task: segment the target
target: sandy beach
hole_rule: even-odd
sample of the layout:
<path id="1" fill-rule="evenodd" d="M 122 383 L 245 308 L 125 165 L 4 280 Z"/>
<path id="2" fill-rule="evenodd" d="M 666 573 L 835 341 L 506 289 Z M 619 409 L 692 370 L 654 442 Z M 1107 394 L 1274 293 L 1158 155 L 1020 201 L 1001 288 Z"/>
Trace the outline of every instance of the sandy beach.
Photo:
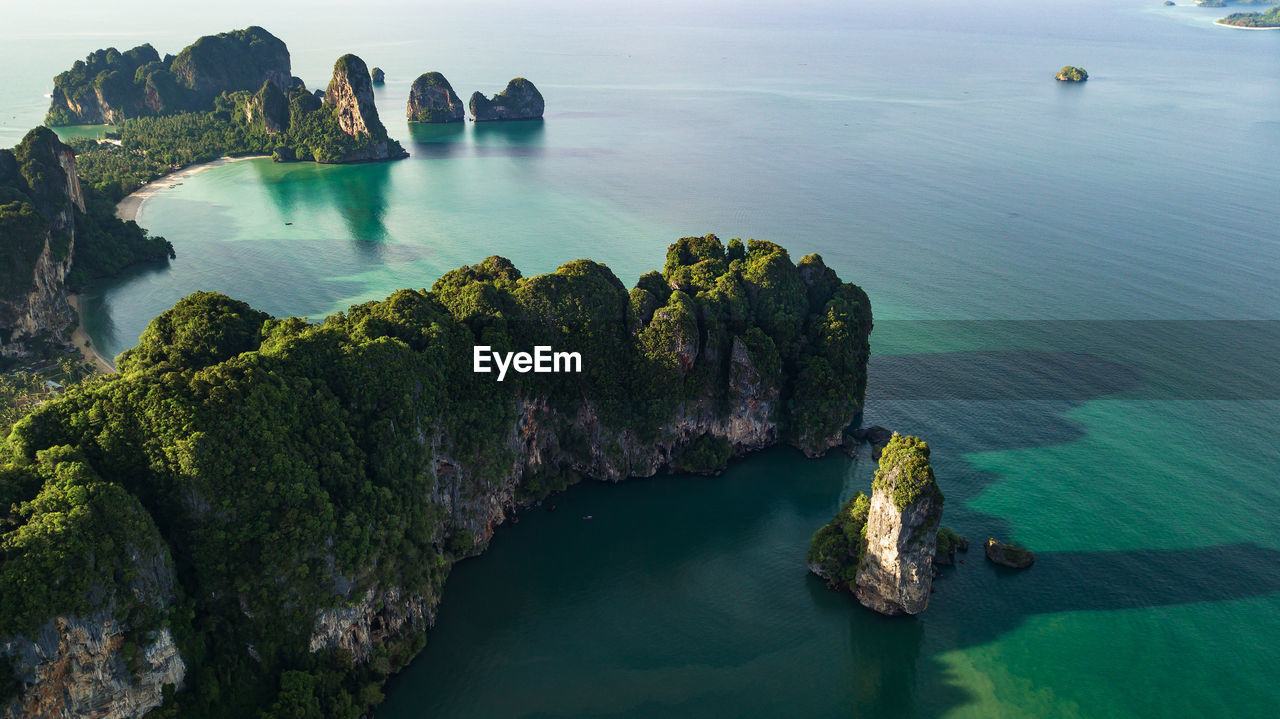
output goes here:
<path id="1" fill-rule="evenodd" d="M 1236 29 L 1247 30 L 1280 30 L 1280 27 L 1251 27 L 1235 25 L 1221 22 L 1222 21 L 1214 21 L 1214 25 Z"/>
<path id="2" fill-rule="evenodd" d="M 71 340 L 75 348 L 79 351 L 86 362 L 92 365 L 100 372 L 106 374 L 115 374 L 117 370 L 109 359 L 99 353 L 89 337 L 84 331 L 82 323 L 78 322 L 72 333 Z M 80 311 L 80 297 L 76 293 L 68 296 L 69 302 L 79 317 Z"/>
<path id="3" fill-rule="evenodd" d="M 115 214 L 119 219 L 127 221 L 136 221 L 145 201 L 159 192 L 200 172 L 234 162 L 267 157 L 263 155 L 252 155 L 239 157 L 223 157 L 208 162 L 191 165 L 156 179 L 139 188 L 121 200 L 117 205 Z"/>

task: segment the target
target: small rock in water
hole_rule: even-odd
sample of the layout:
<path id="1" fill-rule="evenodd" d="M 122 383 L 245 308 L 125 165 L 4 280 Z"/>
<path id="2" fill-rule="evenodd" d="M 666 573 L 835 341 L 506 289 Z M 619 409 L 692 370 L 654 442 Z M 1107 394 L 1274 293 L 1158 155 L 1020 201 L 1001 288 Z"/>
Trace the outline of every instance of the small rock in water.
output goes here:
<path id="1" fill-rule="evenodd" d="M 1003 543 L 990 537 L 985 544 L 985 552 L 989 561 L 999 565 L 1015 569 L 1025 569 L 1031 566 L 1035 560 L 1034 553 L 1013 543 Z"/>

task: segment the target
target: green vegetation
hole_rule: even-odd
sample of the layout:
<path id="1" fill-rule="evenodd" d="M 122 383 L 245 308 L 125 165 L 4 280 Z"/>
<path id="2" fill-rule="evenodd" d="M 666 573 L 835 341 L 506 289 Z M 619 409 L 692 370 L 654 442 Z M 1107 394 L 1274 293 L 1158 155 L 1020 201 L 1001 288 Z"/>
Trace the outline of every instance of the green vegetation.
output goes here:
<path id="1" fill-rule="evenodd" d="M 1088 80 L 1088 73 L 1082 67 L 1068 66 L 1064 66 L 1056 76 L 1057 80 L 1063 82 L 1083 82 Z"/>
<path id="2" fill-rule="evenodd" d="M 940 509 L 943 499 L 929 461 L 930 450 L 926 442 L 918 437 L 900 435 L 895 433 L 883 450 L 873 480 L 873 489 L 881 489 L 893 476 L 892 495 L 895 506 L 902 511 L 909 505 L 931 495 L 938 504 Z"/>
<path id="3" fill-rule="evenodd" d="M 815 254 L 794 265 L 783 248 L 768 242 L 723 243 L 712 236 L 682 239 L 670 248 L 664 274 L 647 273 L 630 293 L 603 264 L 577 259 L 544 276 L 526 277 L 500 256 L 444 274 L 429 291 L 403 290 L 312 324 L 298 318 L 273 319 L 223 295 L 197 292 L 152 321 L 136 348 L 119 356 L 120 374 L 70 389 L 17 422 L 0 453 L 0 595 L 9 598 L 40 582 L 47 606 L 6 601 L 0 609 L 0 627 L 29 632 L 54 612 L 97 608 L 107 599 L 131 632 L 169 626 L 189 669 L 185 690 L 172 695 L 157 717 L 355 717 L 381 699 L 380 683 L 422 647 L 420 627 L 389 638 L 364 662 L 343 651 L 309 651 L 317 610 L 351 605 L 375 589 L 435 604 L 453 560 L 482 547 L 464 507 L 448 512 L 432 496 L 485 497 L 528 458 L 512 442 L 519 401 L 554 439 L 516 494 L 525 503 L 578 480 L 577 470 L 606 458 L 622 477 L 632 473 L 635 443 L 669 442 L 678 467 L 714 472 L 740 449 L 712 436 L 682 438 L 678 424 L 689 416 L 725 416 L 743 395 L 775 397 L 766 410 L 791 442 L 814 454 L 829 446 L 861 408 L 871 316 L 864 292 L 839 280 Z M 503 382 L 471 370 L 472 347 L 480 343 L 502 352 L 542 345 L 583 354 L 582 374 L 512 374 Z M 178 584 L 171 600 L 161 591 L 124 592 L 139 575 L 127 561 L 172 563 Z M 809 378 L 816 368 L 835 375 L 828 385 Z M 92 582 L 106 582 L 106 595 L 82 591 Z"/>
<path id="4" fill-rule="evenodd" d="M 936 541 L 937 555 L 950 555 L 955 553 L 961 542 L 962 537 L 949 527 L 940 527 L 937 532 Z"/>
<path id="5" fill-rule="evenodd" d="M 53 260 L 65 260 L 71 249 L 72 233 L 67 228 L 74 227 L 75 247 L 72 266 L 66 281 L 70 289 L 79 289 L 90 279 L 113 275 L 127 265 L 173 256 L 172 245 L 162 238 L 150 236 L 133 222 L 123 222 L 114 216 L 114 203 L 117 198 L 109 183 L 81 183 L 85 211 L 75 206 L 67 191 L 68 180 L 59 160 L 66 149 L 48 128 L 35 128 L 12 151 L 0 149 L 0 235 L 7 239 L 0 248 L 0 298 L 13 298 L 30 291 L 34 278 L 34 268 L 47 239 Z M 56 217 L 73 217 L 73 223 L 65 228 Z"/>
<path id="6" fill-rule="evenodd" d="M 1253 28 L 1280 28 L 1280 6 L 1276 6 L 1265 12 L 1241 13 L 1234 13 L 1218 21 L 1219 23 L 1236 27 Z"/>
<path id="7" fill-rule="evenodd" d="M 284 87 L 290 80 L 290 60 L 285 44 L 260 26 L 200 38 L 177 55 L 161 58 L 151 45 L 144 44 L 122 53 L 114 48 L 96 51 L 56 77 L 46 123 L 52 126 L 79 124 L 117 123 L 125 119 L 213 109 L 214 100 L 223 93 L 256 90 L 267 78 Z"/>
<path id="8" fill-rule="evenodd" d="M 833 585 L 851 589 L 859 566 L 866 551 L 866 526 L 871 502 L 864 493 L 858 492 L 845 503 L 829 523 L 817 531 L 812 538 L 807 557 L 808 564 L 819 569 L 821 574 Z"/>

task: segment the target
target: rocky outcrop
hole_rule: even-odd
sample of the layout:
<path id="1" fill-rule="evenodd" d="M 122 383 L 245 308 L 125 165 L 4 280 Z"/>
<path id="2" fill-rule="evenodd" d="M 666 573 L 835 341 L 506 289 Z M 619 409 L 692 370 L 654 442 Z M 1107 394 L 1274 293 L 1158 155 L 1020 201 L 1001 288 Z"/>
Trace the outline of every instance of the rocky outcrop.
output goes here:
<path id="1" fill-rule="evenodd" d="M 347 650 L 357 661 L 366 661 L 375 646 L 392 638 L 402 636 L 412 631 L 423 631 L 434 622 L 434 602 L 423 596 L 405 596 L 397 587 L 382 591 L 376 587 L 368 589 L 360 601 L 351 606 L 336 607 L 319 611 L 309 643 L 309 649 L 313 652 L 329 649 Z"/>
<path id="2" fill-rule="evenodd" d="M 466 118 L 462 102 L 444 76 L 438 72 L 429 72 L 419 76 L 414 82 L 411 88 L 407 105 L 407 119 L 413 122 L 436 123 L 461 122 Z"/>
<path id="3" fill-rule="evenodd" d="M 0 286 L 0 355 L 23 355 L 33 340 L 40 339 L 66 344 L 76 317 L 68 300 L 65 280 L 71 266 L 75 247 L 76 211 L 84 212 L 85 204 L 75 167 L 75 153 L 46 128 L 33 129 L 14 150 L 0 150 L 0 233 L 5 237 L 3 276 Z"/>
<path id="4" fill-rule="evenodd" d="M 385 84 L 385 73 L 380 67 L 374 67 L 371 71 L 371 79 L 374 85 Z"/>
<path id="5" fill-rule="evenodd" d="M 122 53 L 114 48 L 94 52 L 55 78 L 49 113 L 50 125 L 115 123 L 125 118 L 146 114 L 148 109 L 145 87 L 146 70 L 160 65 L 160 57 L 151 45 L 143 44 Z M 134 81 L 141 71 L 144 81 L 141 85 Z"/>
<path id="6" fill-rule="evenodd" d="M 58 617 L 48 623 L 31 639 L 19 638 L 0 641 L 0 656 L 5 656 L 17 671 L 16 679 L 22 687 L 20 696 L 0 708 L 0 719 L 41 718 L 130 719 L 141 716 L 162 703 L 164 686 L 181 687 L 187 669 L 168 628 L 150 632 L 141 637 L 130 636 L 110 613 L 99 612 L 87 617 Z"/>
<path id="7" fill-rule="evenodd" d="M 1034 564 L 1035 558 L 1034 553 L 1018 545 L 1010 543 L 1003 543 L 993 538 L 988 538 L 984 547 L 987 559 L 993 563 L 1013 569 L 1026 569 Z"/>
<path id="8" fill-rule="evenodd" d="M 290 118 L 290 108 L 289 101 L 281 90 L 272 81 L 264 81 L 261 88 L 250 100 L 245 106 L 246 121 L 250 124 L 261 124 L 268 134 L 277 134 L 288 129 Z"/>
<path id="9" fill-rule="evenodd" d="M 491 98 L 487 98 L 478 91 L 471 96 L 469 105 L 471 113 L 475 121 L 531 120 L 542 118 L 545 106 L 544 99 L 533 83 L 524 78 L 513 78 L 504 90 Z"/>
<path id="10" fill-rule="evenodd" d="M 937 533 L 942 512 L 943 497 L 937 486 L 929 461 L 929 447 L 919 438 L 894 435 L 884 450 L 875 476 L 866 527 L 866 551 L 856 575 L 854 593 L 863 605 L 883 614 L 918 614 L 927 608 L 931 589 Z"/>
<path id="11" fill-rule="evenodd" d="M 172 558 L 154 523 L 138 501 L 117 485 L 102 481 L 76 453 L 64 448 L 38 457 L 35 472 L 56 472 L 61 479 L 42 488 L 31 500 L 26 526 L 5 532 L 6 595 L 0 610 L 0 689 L 6 690 L 0 702 L 0 719 L 73 717 L 119 719 L 138 717 L 162 703 L 165 687 L 181 688 L 187 670 L 169 627 L 186 620 L 176 614 L 176 581 Z M 28 591 L 17 597 L 13 577 L 25 577 Z"/>
<path id="12" fill-rule="evenodd" d="M 936 548 L 933 562 L 935 566 L 953 566 L 955 562 L 955 554 L 959 551 L 967 552 L 970 544 L 966 538 L 956 533 L 948 527 L 943 527 L 938 530 Z"/>
<path id="13" fill-rule="evenodd" d="M 289 53 L 284 43 L 263 28 L 254 27 L 202 37 L 175 56 L 167 55 L 162 59 L 150 45 L 141 45 L 123 53 L 113 48 L 97 51 L 56 77 L 46 123 L 53 125 L 114 123 L 131 117 L 213 109 L 214 100 L 223 93 L 242 90 L 253 92 L 269 81 L 281 90 L 288 90 L 292 84 Z"/>
<path id="14" fill-rule="evenodd" d="M 386 130 L 379 118 L 373 95 L 371 76 L 363 60 L 352 54 L 346 54 L 335 63 L 333 76 L 324 97 L 324 102 L 334 108 L 338 124 L 342 132 L 351 137 L 364 141 L 359 148 L 345 152 L 340 161 L 349 162 L 390 159 L 407 155 L 397 142 L 388 138 Z"/>

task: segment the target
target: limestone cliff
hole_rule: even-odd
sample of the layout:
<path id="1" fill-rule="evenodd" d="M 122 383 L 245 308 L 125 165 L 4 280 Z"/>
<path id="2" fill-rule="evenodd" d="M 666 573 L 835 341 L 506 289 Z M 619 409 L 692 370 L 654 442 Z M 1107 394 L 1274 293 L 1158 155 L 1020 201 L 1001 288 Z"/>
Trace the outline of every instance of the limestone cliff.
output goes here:
<path id="1" fill-rule="evenodd" d="M 214 100 L 224 92 L 254 91 L 269 81 L 282 91 L 291 86 L 290 58 L 286 45 L 262 27 L 254 27 L 202 37 L 174 56 L 168 54 L 162 59 L 151 45 L 144 44 L 122 53 L 114 48 L 96 51 L 55 78 L 46 123 L 54 125 L 116 123 L 127 118 L 213 109 Z"/>
<path id="2" fill-rule="evenodd" d="M 61 344 L 66 342 L 76 317 L 69 303 L 64 282 L 70 269 L 75 248 L 76 212 L 84 212 L 85 204 L 75 167 L 75 153 L 46 128 L 33 129 L 14 150 L 0 150 L 0 231 L 5 241 L 0 253 L 4 256 L 3 279 L 0 289 L 0 354 L 13 355 L 25 353 L 33 340 L 42 339 Z"/>
<path id="3" fill-rule="evenodd" d="M 545 107 L 544 99 L 533 83 L 524 78 L 513 78 L 504 90 L 491 98 L 487 98 L 477 90 L 470 98 L 470 111 L 475 121 L 529 120 L 542 118 Z"/>
<path id="4" fill-rule="evenodd" d="M 245 105 L 246 122 L 250 124 L 261 124 L 268 134 L 278 134 L 288 129 L 290 121 L 290 108 L 289 101 L 281 90 L 273 82 L 266 80 L 258 91 Z M 302 96 L 311 97 L 304 92 Z"/>
<path id="5" fill-rule="evenodd" d="M 863 605 L 883 614 L 918 614 L 927 608 L 931 589 L 937 534 L 942 513 L 943 497 L 937 486 L 929 460 L 929 446 L 917 437 L 905 437 L 895 434 L 884 450 L 875 476 L 866 527 L 866 550 L 856 573 L 855 594 Z"/>
<path id="6" fill-rule="evenodd" d="M 139 502 L 119 486 L 102 480 L 77 453 L 63 448 L 42 454 L 25 472 L 50 480 L 29 502 L 20 526 L 3 525 L 5 579 L 24 578 L 27 584 L 19 594 L 6 594 L 0 621 L 0 684 L 0 719 L 76 717 L 114 719 L 140 716 L 163 702 L 164 688 L 179 689 L 187 670 L 169 625 L 175 620 L 176 586 L 172 558 L 157 529 Z M 5 478 L 21 487 L 21 477 Z"/>
<path id="7" fill-rule="evenodd" d="M 341 162 L 349 162 L 390 159 L 407 155 L 398 143 L 388 138 L 386 130 L 379 118 L 374 99 L 370 73 L 363 60 L 351 53 L 337 59 L 332 78 L 324 97 L 324 102 L 334 108 L 339 126 L 343 134 L 365 142 L 360 148 L 344 152 Z"/>
<path id="8" fill-rule="evenodd" d="M 446 78 L 439 72 L 429 72 L 419 76 L 412 85 L 407 105 L 407 118 L 412 122 L 436 123 L 461 122 L 466 118 L 462 102 L 455 92 Z"/>

